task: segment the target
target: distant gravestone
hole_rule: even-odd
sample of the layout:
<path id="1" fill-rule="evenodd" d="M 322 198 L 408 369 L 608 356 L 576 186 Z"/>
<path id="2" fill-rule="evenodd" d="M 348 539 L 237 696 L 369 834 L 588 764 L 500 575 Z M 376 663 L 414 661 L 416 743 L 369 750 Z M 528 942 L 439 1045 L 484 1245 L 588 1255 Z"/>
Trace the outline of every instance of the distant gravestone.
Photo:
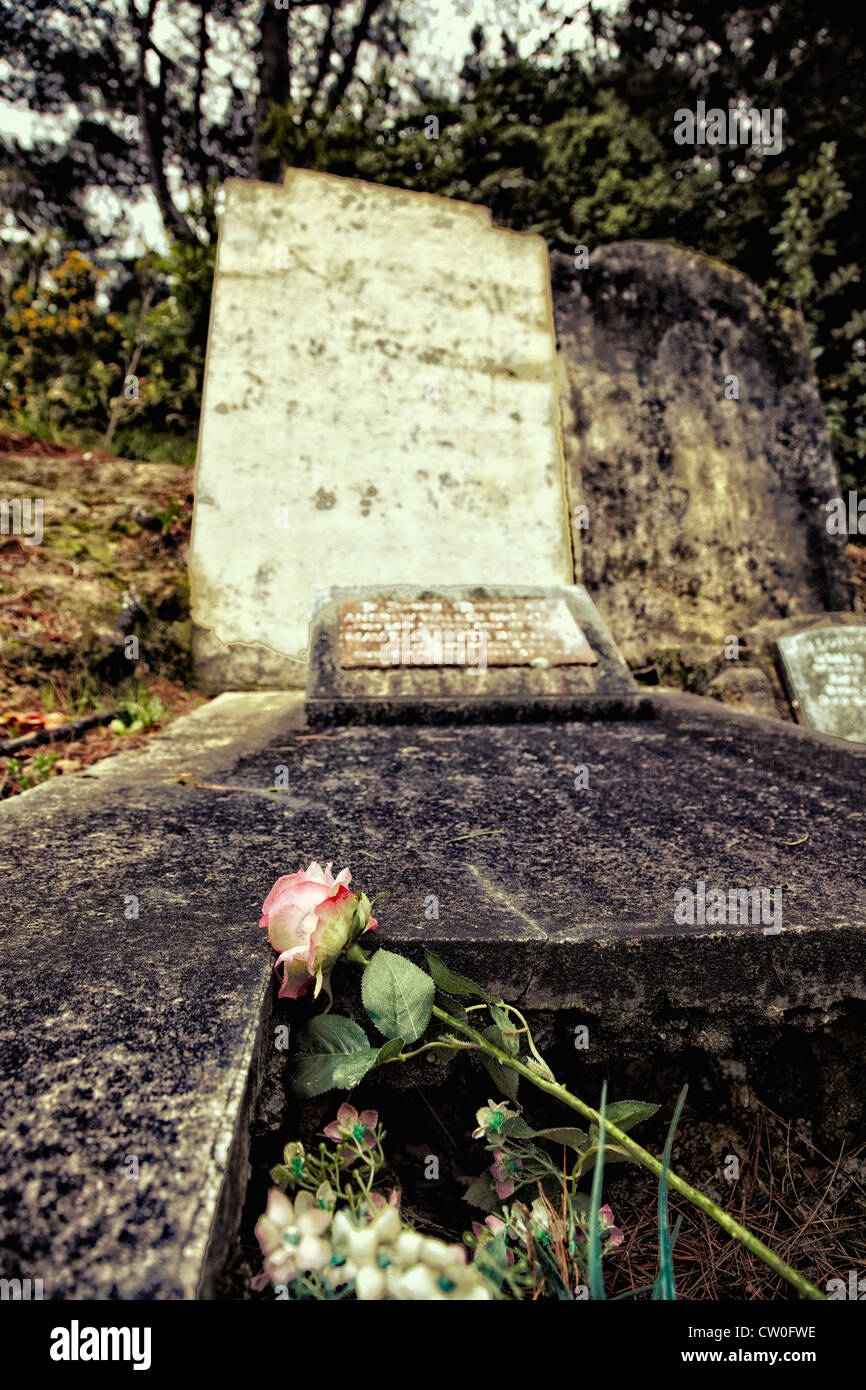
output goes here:
<path id="1" fill-rule="evenodd" d="M 362 587 L 334 587 L 316 592 L 306 706 L 308 723 L 471 720 L 491 718 L 637 714 L 642 701 L 639 690 L 592 601 L 581 587 L 457 586 L 419 589 L 399 585 L 378 590 Z"/>
<path id="2" fill-rule="evenodd" d="M 561 359 L 566 470 L 574 532 L 575 576 L 600 606 L 625 657 L 636 668 L 652 663 L 659 651 L 700 643 L 721 650 L 727 638 L 761 622 L 852 608 L 853 588 L 844 537 L 828 530 L 828 503 L 842 495 L 802 317 L 764 304 L 759 286 L 731 267 L 705 256 L 649 241 L 593 247 L 583 267 L 559 252 L 553 253 L 554 305 Z"/>
<path id="3" fill-rule="evenodd" d="M 190 570 L 198 682 L 211 689 L 304 684 L 312 585 L 508 583 L 516 572 L 526 584 L 570 584 L 573 574 L 565 501 L 555 348 L 547 251 L 542 238 L 493 229 L 486 209 L 445 199 L 306 171 L 289 170 L 284 187 L 230 180 L 220 227 L 199 447 Z"/>
<path id="4" fill-rule="evenodd" d="M 866 743 L 866 624 L 862 625 L 815 627 L 806 631 L 781 637 L 778 644 L 786 679 L 797 714 L 812 728 L 822 733 L 854 742 Z"/>

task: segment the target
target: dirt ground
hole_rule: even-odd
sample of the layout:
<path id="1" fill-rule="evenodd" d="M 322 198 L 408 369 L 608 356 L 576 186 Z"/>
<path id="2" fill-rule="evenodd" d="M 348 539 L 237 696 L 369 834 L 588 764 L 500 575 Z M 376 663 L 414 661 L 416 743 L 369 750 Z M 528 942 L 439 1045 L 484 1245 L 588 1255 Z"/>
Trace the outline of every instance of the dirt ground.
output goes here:
<path id="1" fill-rule="evenodd" d="M 154 730 L 203 701 L 191 685 L 189 599 L 187 565 L 192 509 L 192 469 L 157 463 L 140 463 L 46 442 L 0 429 L 0 497 L 30 499 L 32 510 L 19 527 L 9 523 L 0 538 L 0 797 L 13 795 L 51 776 L 66 774 L 145 740 Z M 102 723 L 58 739 L 54 730 L 96 714 L 106 716 Z M 54 735 L 33 747 L 8 748 L 31 734 Z"/>

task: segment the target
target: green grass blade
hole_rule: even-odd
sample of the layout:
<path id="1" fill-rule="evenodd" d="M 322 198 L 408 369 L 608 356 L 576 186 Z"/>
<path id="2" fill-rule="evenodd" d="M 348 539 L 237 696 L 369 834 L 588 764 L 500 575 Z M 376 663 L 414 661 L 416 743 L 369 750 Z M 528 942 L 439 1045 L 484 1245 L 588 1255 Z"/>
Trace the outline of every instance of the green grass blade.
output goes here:
<path id="1" fill-rule="evenodd" d="M 668 1132 L 664 1150 L 658 1194 L 659 1271 L 653 1291 L 653 1300 L 672 1301 L 676 1299 L 672 1255 L 673 1245 L 679 1230 L 679 1221 L 672 1241 L 669 1226 L 667 1175 L 674 1136 L 684 1104 L 688 1087 L 684 1086 L 678 1100 Z"/>
<path id="2" fill-rule="evenodd" d="M 606 1296 L 603 1279 L 599 1212 L 600 1208 L 606 1132 L 606 1097 L 607 1087 L 605 1082 L 603 1086 L 599 1113 L 600 1119 L 597 1156 L 593 1172 L 589 1215 L 587 1268 L 590 1298 L 594 1300 L 605 1300 Z"/>

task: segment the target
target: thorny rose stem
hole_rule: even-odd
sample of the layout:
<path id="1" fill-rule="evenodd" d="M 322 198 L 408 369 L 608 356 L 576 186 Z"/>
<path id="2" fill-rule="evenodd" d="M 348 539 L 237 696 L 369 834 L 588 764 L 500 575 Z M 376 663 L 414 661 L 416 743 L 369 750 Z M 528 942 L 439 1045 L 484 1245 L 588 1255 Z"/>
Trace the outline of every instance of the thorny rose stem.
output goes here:
<path id="1" fill-rule="evenodd" d="M 706 1213 L 731 1236 L 796 1289 L 804 1297 L 815 1300 L 825 1300 L 825 1295 L 795 1271 L 754 1235 L 702 1193 L 668 1168 L 667 1179 L 669 1185 Z M 502 1065 L 510 1067 L 538 1087 L 601 1126 L 601 1114 L 572 1094 L 562 1084 L 547 1080 L 534 1070 L 501 1050 L 473 1029 L 434 1005 L 431 1011 L 437 1018 L 473 1040 L 478 1047 L 493 1057 Z M 605 1119 L 605 1131 L 638 1162 L 660 1178 L 663 1170 L 662 1163 L 617 1127 Z"/>

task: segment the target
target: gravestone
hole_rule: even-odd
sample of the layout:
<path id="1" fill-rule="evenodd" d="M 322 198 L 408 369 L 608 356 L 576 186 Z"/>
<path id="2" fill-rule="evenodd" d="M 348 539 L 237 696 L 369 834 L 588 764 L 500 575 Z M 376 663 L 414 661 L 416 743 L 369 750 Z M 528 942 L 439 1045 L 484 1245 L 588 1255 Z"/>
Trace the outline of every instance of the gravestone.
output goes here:
<path id="1" fill-rule="evenodd" d="M 422 722 L 519 719 L 523 721 L 547 717 L 624 716 L 640 713 L 643 698 L 592 601 L 580 586 L 475 586 L 418 587 L 398 586 L 377 590 L 366 587 L 332 587 L 316 593 L 312 627 L 310 675 L 305 708 L 309 724 L 416 720 Z"/>
<path id="2" fill-rule="evenodd" d="M 852 608 L 853 585 L 843 537 L 829 534 L 827 503 L 842 495 L 801 316 L 764 305 L 758 285 L 720 261 L 662 244 L 637 242 L 592 248 L 582 269 L 559 251 L 551 256 L 555 315 L 562 373 L 566 474 L 574 529 L 576 578 L 600 607 L 620 648 L 632 667 L 647 666 L 661 653 L 704 647 L 703 656 L 758 622 Z"/>
<path id="3" fill-rule="evenodd" d="M 780 637 L 778 646 L 793 705 L 799 719 L 818 732 L 859 743 L 866 743 L 866 624 L 860 625 L 813 627 L 806 631 Z"/>
<path id="4" fill-rule="evenodd" d="M 289 170 L 284 187 L 229 180 L 220 227 L 199 447 L 190 567 L 198 684 L 209 690 L 304 685 L 312 584 L 506 584 L 513 578 L 518 557 L 521 581 L 536 585 L 572 583 L 573 573 L 566 513 L 555 350 L 547 252 L 543 238 L 493 229 L 488 211 L 474 205 L 307 171 Z"/>

